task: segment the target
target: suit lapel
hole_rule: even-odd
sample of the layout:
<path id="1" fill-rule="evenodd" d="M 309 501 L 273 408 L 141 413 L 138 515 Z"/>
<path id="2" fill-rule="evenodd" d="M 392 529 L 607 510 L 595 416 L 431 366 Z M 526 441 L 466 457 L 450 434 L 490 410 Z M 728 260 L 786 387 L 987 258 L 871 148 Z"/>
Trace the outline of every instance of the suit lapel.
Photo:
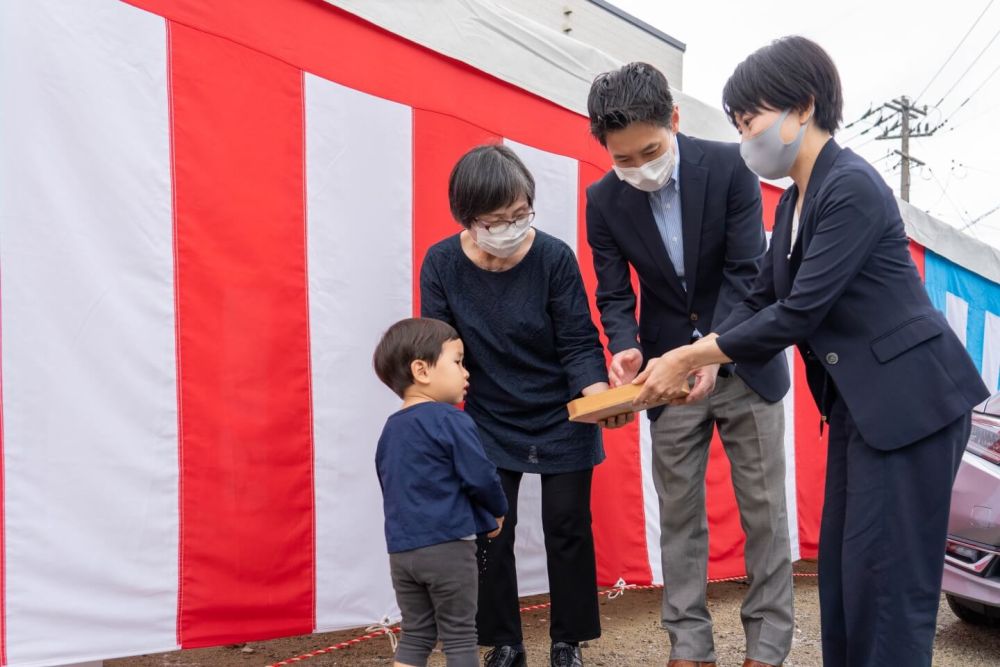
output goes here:
<path id="1" fill-rule="evenodd" d="M 778 299 L 788 297 L 792 280 L 791 271 L 791 228 L 797 194 L 797 188 L 793 185 L 782 197 L 777 208 L 775 216 L 775 224 L 772 232 L 771 243 L 773 247 L 773 260 L 775 287 L 775 293 Z"/>
<path id="2" fill-rule="evenodd" d="M 668 253 L 658 230 L 650 205 L 648 194 L 633 187 L 622 181 L 619 185 L 618 205 L 623 211 L 623 220 L 631 221 L 637 234 L 650 255 L 653 262 L 660 270 L 667 283 L 677 292 L 680 297 L 684 299 L 684 290 L 670 260 Z"/>
<path id="3" fill-rule="evenodd" d="M 781 217 L 781 228 L 777 217 L 774 232 L 778 237 L 772 237 L 772 243 L 779 241 L 783 246 L 775 248 L 776 284 L 776 293 L 779 298 L 783 298 L 789 294 L 794 277 L 802 260 L 806 235 L 811 236 L 812 214 L 817 195 L 842 148 L 831 138 L 822 148 L 813 167 L 799 216 L 799 229 L 797 242 L 792 246 L 791 225 L 798 196 L 798 188 L 794 186 L 788 190 L 779 207 L 777 215 Z M 778 276 L 782 277 L 783 285 L 779 291 Z M 783 268 L 778 272 L 778 261 L 783 262 Z"/>
<path id="4" fill-rule="evenodd" d="M 681 158 L 679 176 L 682 213 L 682 226 L 684 253 L 684 269 L 687 288 L 687 302 L 690 309 L 695 292 L 705 200 L 707 189 L 708 169 L 699 165 L 704 155 L 696 144 L 683 135 L 678 134 L 677 139 L 680 149 Z"/>
<path id="5" fill-rule="evenodd" d="M 843 149 L 831 138 L 822 148 L 814 165 L 807 187 L 803 204 L 800 215 L 800 230 L 804 227 L 805 222 L 812 211 L 814 201 L 838 155 Z M 799 238 L 803 236 L 800 231 Z"/>

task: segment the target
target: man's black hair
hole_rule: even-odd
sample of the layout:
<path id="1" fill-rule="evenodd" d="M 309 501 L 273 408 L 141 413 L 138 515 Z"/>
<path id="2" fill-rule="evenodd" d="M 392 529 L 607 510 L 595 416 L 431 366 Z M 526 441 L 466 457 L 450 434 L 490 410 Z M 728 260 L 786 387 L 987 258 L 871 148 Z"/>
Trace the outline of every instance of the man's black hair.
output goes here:
<path id="1" fill-rule="evenodd" d="M 670 128 L 674 105 L 667 79 L 658 69 L 646 63 L 635 62 L 626 65 L 617 70 L 601 74 L 593 81 L 588 98 L 588 110 L 591 134 L 605 147 L 608 132 L 624 129 L 634 122 L 644 122 Z"/>

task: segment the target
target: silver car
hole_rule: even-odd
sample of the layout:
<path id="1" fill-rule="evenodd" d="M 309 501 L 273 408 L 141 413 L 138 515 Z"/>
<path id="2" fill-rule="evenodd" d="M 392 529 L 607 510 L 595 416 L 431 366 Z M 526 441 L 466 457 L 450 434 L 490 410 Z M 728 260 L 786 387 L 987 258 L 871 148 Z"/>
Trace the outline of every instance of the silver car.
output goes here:
<path id="1" fill-rule="evenodd" d="M 953 492 L 945 560 L 943 587 L 949 607 L 963 621 L 979 625 L 1000 625 L 1000 392 L 974 409 L 971 434 L 957 477 Z"/>

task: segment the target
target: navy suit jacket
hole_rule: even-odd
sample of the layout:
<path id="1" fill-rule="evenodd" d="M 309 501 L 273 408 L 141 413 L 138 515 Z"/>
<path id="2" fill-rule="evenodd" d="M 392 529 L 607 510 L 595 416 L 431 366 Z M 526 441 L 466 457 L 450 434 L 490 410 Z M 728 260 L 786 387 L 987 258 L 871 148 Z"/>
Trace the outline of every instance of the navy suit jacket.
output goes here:
<path id="1" fill-rule="evenodd" d="M 827 381 L 831 379 L 866 442 L 878 449 L 891 450 L 913 443 L 947 426 L 989 395 L 976 367 L 940 312 L 932 306 L 909 252 L 907 238 L 896 200 L 883 179 L 865 160 L 831 140 L 822 149 L 812 171 L 801 210 L 798 240 L 791 248 L 790 230 L 798 191 L 794 186 L 784 193 L 778 207 L 772 242 L 750 296 L 716 327 L 719 348 L 737 363 L 763 359 L 796 342 L 806 361 L 808 382 L 820 409 L 827 415 L 834 393 Z"/>
<path id="2" fill-rule="evenodd" d="M 588 188 L 586 215 L 588 241 L 591 247 L 598 282 L 596 300 L 612 354 L 639 346 L 646 361 L 690 342 L 695 328 L 705 335 L 747 296 L 766 248 L 759 182 L 740 157 L 738 145 L 696 139 L 677 134 L 681 157 L 679 169 L 686 290 L 677 276 L 657 227 L 647 194 L 620 180 L 612 170 Z M 736 373 L 754 390 L 768 401 L 779 401 L 789 390 L 789 378 L 785 356 L 776 352 L 736 365 Z M 639 281 L 641 304 L 636 322 L 636 296 L 631 282 L 630 266 L 635 268 Z M 656 420 L 662 409 L 653 409 L 649 416 Z"/>

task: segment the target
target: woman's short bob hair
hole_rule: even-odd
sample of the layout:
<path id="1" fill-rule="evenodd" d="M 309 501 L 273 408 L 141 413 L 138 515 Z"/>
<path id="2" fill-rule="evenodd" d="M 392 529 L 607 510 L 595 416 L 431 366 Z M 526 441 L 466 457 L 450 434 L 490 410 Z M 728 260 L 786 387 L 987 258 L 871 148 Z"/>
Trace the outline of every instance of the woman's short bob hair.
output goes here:
<path id="1" fill-rule="evenodd" d="M 725 85 L 723 92 L 723 108 L 735 125 L 737 116 L 745 113 L 754 114 L 763 109 L 804 111 L 815 101 L 814 122 L 818 127 L 834 134 L 842 121 L 843 98 L 840 77 L 832 60 L 825 50 L 813 41 L 800 36 L 787 36 L 757 50 L 739 64 Z"/>
<path id="2" fill-rule="evenodd" d="M 535 182 L 530 172 L 512 150 L 500 144 L 490 144 L 474 148 L 461 157 L 451 172 L 448 191 L 451 212 L 456 221 L 468 228 L 476 218 L 511 205 L 523 196 L 532 207 L 535 193 Z"/>

